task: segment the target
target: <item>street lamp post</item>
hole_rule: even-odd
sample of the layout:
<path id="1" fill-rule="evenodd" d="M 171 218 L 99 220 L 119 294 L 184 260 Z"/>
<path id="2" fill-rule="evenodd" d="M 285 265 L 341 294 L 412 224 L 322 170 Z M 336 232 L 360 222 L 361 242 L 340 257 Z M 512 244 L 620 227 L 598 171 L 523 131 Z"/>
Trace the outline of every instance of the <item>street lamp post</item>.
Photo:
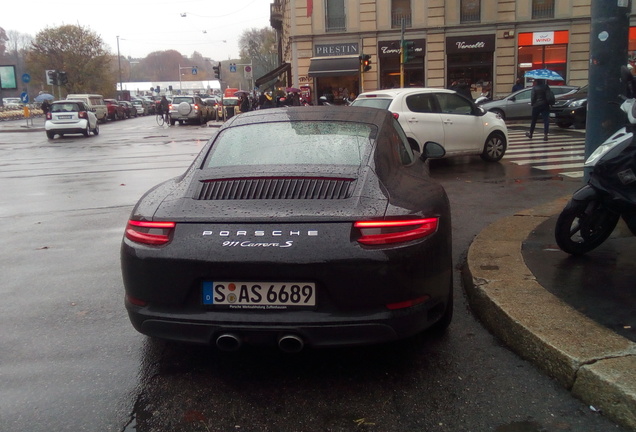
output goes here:
<path id="1" fill-rule="evenodd" d="M 192 70 L 198 67 L 195 66 L 191 66 L 181 67 L 179 63 L 179 76 L 180 86 L 179 90 L 181 91 L 182 89 L 182 85 L 181 70 L 184 69 L 188 69 Z"/>
<path id="2" fill-rule="evenodd" d="M 118 63 L 119 81 L 120 93 L 119 97 L 121 100 L 121 96 L 123 93 L 122 73 L 121 71 L 121 59 L 119 45 L 119 41 L 120 37 L 118 35 L 117 37 L 117 43 Z"/>

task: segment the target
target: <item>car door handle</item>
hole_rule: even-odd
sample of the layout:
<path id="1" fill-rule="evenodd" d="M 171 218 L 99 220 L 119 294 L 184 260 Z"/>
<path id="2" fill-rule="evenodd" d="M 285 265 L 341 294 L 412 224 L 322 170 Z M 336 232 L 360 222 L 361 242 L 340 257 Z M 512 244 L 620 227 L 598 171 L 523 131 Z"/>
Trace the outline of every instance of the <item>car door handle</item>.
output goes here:
<path id="1" fill-rule="evenodd" d="M 415 117 L 412 117 L 407 120 L 410 123 L 417 123 L 418 121 L 419 120 Z"/>
<path id="2" fill-rule="evenodd" d="M 442 121 L 444 122 L 442 123 L 447 124 L 453 124 L 452 120 L 448 119 Z"/>

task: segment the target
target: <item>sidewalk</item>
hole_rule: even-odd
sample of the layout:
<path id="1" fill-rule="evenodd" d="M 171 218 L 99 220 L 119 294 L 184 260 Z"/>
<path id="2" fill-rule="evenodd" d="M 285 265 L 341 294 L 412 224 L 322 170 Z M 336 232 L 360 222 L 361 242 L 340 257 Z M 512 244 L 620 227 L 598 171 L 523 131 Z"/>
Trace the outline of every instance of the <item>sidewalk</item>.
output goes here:
<path id="1" fill-rule="evenodd" d="M 37 117 L 32 117 L 28 119 L 23 118 L 18 120 L 6 120 L 0 121 L 0 132 L 31 132 L 44 131 L 44 124 L 45 120 L 44 116 L 39 116 Z"/>
<path id="2" fill-rule="evenodd" d="M 559 213 L 567 201 L 567 197 L 534 209 L 525 210 L 496 222 L 485 229 L 476 237 L 469 249 L 467 267 L 463 273 L 463 280 L 470 305 L 485 326 L 517 354 L 530 361 L 569 390 L 577 397 L 621 425 L 636 429 L 636 344 L 577 311 L 551 292 L 559 292 L 561 285 L 581 284 L 581 279 L 573 277 L 551 278 L 541 273 L 550 269 L 550 262 L 555 260 L 555 244 L 543 244 L 541 248 L 533 248 L 540 265 L 534 265 L 532 272 L 526 264 L 527 244 L 529 236 L 552 239 L 554 226 L 545 222 Z M 611 244 L 613 252 L 584 257 L 565 258 L 570 262 L 585 267 L 607 267 L 616 270 L 617 255 L 631 254 L 622 258 L 633 264 L 636 252 L 629 241 L 615 241 Z M 621 279 L 622 289 L 633 291 L 636 285 L 632 279 Z M 612 237 L 628 236 L 619 226 Z M 592 274 L 598 270 L 589 268 L 587 274 Z M 596 287 L 601 290 L 607 282 Z M 550 286 L 542 286 L 539 281 Z"/>

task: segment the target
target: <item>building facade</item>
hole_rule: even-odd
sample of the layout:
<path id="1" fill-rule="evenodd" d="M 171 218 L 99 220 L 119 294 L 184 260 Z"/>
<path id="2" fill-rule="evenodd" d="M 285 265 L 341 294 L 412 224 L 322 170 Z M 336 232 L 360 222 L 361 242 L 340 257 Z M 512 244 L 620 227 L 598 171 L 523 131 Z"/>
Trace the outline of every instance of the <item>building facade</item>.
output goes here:
<path id="1" fill-rule="evenodd" d="M 585 85 L 588 80 L 590 17 L 590 0 L 311 0 L 275 0 L 271 6 L 271 24 L 279 33 L 279 55 L 282 64 L 287 65 L 291 76 L 287 85 L 304 89 L 314 102 L 322 95 L 329 95 L 337 104 L 348 94 L 385 88 L 404 86 L 449 87 L 455 81 L 464 80 L 470 85 L 474 97 L 489 90 L 494 97 L 508 95 L 517 78 L 523 79 L 525 71 L 547 67 L 561 74 L 569 85 Z M 401 71 L 401 39 L 412 42 L 411 57 Z M 365 73 L 360 66 L 361 55 L 370 55 L 370 68 Z M 630 31 L 630 54 L 636 50 L 636 31 Z"/>

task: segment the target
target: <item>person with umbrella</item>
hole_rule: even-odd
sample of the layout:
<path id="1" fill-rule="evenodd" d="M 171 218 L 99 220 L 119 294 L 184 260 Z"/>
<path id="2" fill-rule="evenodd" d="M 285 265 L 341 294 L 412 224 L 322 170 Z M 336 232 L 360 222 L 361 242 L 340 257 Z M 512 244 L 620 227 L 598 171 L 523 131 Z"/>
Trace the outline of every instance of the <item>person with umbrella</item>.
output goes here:
<path id="1" fill-rule="evenodd" d="M 531 91 L 531 101 L 532 113 L 530 131 L 526 132 L 526 136 L 531 139 L 532 139 L 536 124 L 540 115 L 542 117 L 544 125 L 544 136 L 543 141 L 548 141 L 549 124 L 550 102 L 549 94 L 552 92 L 545 79 L 535 79 L 533 87 Z"/>
<path id="2" fill-rule="evenodd" d="M 554 96 L 546 80 L 563 81 L 563 78 L 557 73 L 548 69 L 539 69 L 526 72 L 525 76 L 535 79 L 531 94 L 532 118 L 529 132 L 526 132 L 526 136 L 531 139 L 533 135 L 537 120 L 541 115 L 544 123 L 544 141 L 548 141 L 549 121 L 550 105 L 554 103 Z"/>
<path id="3" fill-rule="evenodd" d="M 40 91 L 38 95 L 35 99 L 36 102 L 41 102 L 40 108 L 41 108 L 44 115 L 46 116 L 46 114 L 50 111 L 50 107 L 51 105 L 50 100 L 54 98 L 50 95 L 41 91 Z M 51 98 L 50 98 L 46 96 L 51 96 Z"/>

